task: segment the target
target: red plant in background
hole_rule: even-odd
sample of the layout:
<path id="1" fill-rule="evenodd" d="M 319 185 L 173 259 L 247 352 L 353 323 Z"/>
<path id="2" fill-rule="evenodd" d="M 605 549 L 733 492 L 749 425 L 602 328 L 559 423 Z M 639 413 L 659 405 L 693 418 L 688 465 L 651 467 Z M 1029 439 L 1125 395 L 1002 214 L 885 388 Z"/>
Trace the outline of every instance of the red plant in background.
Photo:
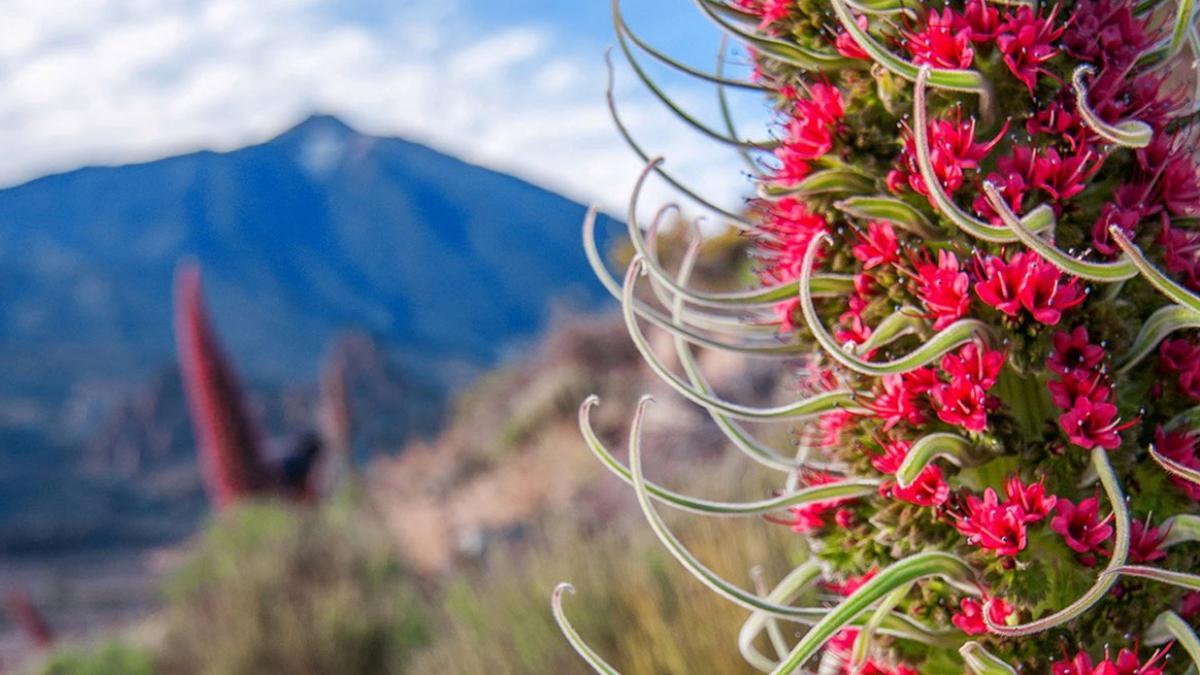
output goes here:
<path id="1" fill-rule="evenodd" d="M 195 434 L 200 461 L 210 498 L 217 508 L 226 508 L 240 499 L 266 491 L 271 483 L 260 452 L 261 437 L 247 411 L 240 385 L 222 350 L 206 310 L 202 293 L 200 269 L 193 263 L 183 263 L 177 271 L 175 293 L 175 328 L 180 367 Z"/>
<path id="2" fill-rule="evenodd" d="M 31 596 L 25 590 L 11 590 L 7 595 L 6 602 L 9 618 L 20 629 L 24 636 L 38 648 L 44 650 L 48 649 L 53 646 L 55 639 L 54 633 L 49 624 L 35 604 Z"/>

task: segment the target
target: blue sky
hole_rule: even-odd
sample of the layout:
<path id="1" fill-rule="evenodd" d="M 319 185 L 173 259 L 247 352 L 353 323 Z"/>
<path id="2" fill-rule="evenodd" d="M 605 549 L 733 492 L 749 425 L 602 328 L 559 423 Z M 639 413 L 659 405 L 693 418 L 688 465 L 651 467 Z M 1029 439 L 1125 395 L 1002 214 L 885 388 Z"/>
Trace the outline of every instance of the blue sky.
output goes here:
<path id="1" fill-rule="evenodd" d="M 437 3 L 387 0 L 5 0 L 5 21 L 0 26 L 0 145 L 0 185 L 86 164 L 139 161 L 199 148 L 228 149 L 270 138 L 310 112 L 332 112 L 369 133 L 405 136 L 619 212 L 640 165 L 620 144 L 603 103 L 603 49 L 613 41 L 608 0 L 441 0 Z M 673 170 L 730 204 L 748 191 L 734 154 L 679 124 L 622 69 L 618 88 L 626 120 L 655 152 L 664 154 Z M 697 66 L 711 67 L 719 36 L 689 0 L 625 0 L 626 16 L 646 37 Z M 667 76 L 667 88 L 708 120 L 717 119 L 713 91 L 697 83 Z M 762 133 L 763 105 L 750 95 L 737 104 L 748 128 Z M 649 202 L 668 198 L 656 187 Z"/>

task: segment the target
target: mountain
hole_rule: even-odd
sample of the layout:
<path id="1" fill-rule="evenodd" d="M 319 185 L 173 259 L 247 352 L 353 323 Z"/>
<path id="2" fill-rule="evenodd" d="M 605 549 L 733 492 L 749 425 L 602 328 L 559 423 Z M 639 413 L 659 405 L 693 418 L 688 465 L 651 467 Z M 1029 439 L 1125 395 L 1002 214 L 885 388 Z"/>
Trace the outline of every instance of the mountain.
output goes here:
<path id="1" fill-rule="evenodd" d="M 388 362 L 362 386 L 405 400 L 380 404 L 404 435 L 434 428 L 446 393 L 525 343 L 542 328 L 553 305 L 591 309 L 603 295 L 580 250 L 579 229 L 585 207 L 515 178 L 468 164 L 409 141 L 362 135 L 333 117 L 315 116 L 266 143 L 225 153 L 199 152 L 138 165 L 81 169 L 0 191 L 0 411 L 0 551 L 28 534 L 20 523 L 38 523 L 38 541 L 49 541 L 71 528 L 38 511 L 49 503 L 68 503 L 78 512 L 144 509 L 145 491 L 127 492 L 131 479 L 148 485 L 146 457 L 168 457 L 178 471 L 191 471 L 190 436 L 177 430 L 151 435 L 143 409 L 167 408 L 160 418 L 178 416 L 170 301 L 173 269 L 183 257 L 199 261 L 211 310 L 229 353 L 253 389 L 272 433 L 290 433 L 305 422 L 289 421 L 289 393 L 315 382 L 318 365 L 337 336 L 348 329 L 377 341 Z M 118 462 L 119 450 L 133 444 L 136 462 Z M 156 437 L 161 448 L 146 456 L 144 437 Z"/>

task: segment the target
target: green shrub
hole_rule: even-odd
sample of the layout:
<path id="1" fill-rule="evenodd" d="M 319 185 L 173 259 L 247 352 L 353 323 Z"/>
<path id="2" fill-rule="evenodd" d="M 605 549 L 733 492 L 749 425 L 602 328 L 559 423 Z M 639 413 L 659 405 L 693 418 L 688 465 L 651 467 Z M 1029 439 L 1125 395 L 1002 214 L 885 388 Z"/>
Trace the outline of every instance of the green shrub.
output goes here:
<path id="1" fill-rule="evenodd" d="M 280 505 L 264 504 L 239 507 L 217 517 L 189 562 L 166 585 L 168 608 L 160 662 L 162 673 L 208 675 L 329 675 L 401 673 L 414 650 L 429 639 L 426 613 L 412 581 L 369 518 L 357 509 L 292 510 Z"/>
<path id="2" fill-rule="evenodd" d="M 39 671 L 39 675 L 155 675 L 152 656 L 143 649 L 117 642 L 109 642 L 89 648 L 74 647 L 62 649 L 54 653 Z"/>

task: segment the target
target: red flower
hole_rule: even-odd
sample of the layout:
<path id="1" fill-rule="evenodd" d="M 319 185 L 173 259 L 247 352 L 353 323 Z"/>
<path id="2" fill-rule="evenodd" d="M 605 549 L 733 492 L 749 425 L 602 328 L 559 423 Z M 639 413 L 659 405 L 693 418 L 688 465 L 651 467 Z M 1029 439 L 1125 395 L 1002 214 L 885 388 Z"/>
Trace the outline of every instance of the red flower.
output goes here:
<path id="1" fill-rule="evenodd" d="M 907 456 L 912 443 L 902 440 L 882 443 L 883 454 L 872 457 L 871 462 L 873 467 L 882 474 L 894 474 L 900 467 Z"/>
<path id="2" fill-rule="evenodd" d="M 1032 93 L 1036 86 L 1039 73 L 1046 72 L 1041 65 L 1054 57 L 1058 52 L 1054 44 L 1062 34 L 1064 27 L 1055 28 L 1053 24 L 1060 6 L 1056 5 L 1047 17 L 1042 17 L 1034 12 L 1029 6 L 1022 6 L 1004 22 L 996 39 L 996 45 L 1004 56 L 1004 60 L 1009 69 Z"/>
<path id="3" fill-rule="evenodd" d="M 991 256 L 978 263 L 978 277 L 982 280 L 975 284 L 974 289 L 977 296 L 985 303 L 1009 316 L 1016 316 L 1021 308 L 1020 295 L 1028 281 L 1030 270 L 1026 253 L 1016 253 L 1008 263 L 1001 257 Z"/>
<path id="4" fill-rule="evenodd" d="M 1023 522 L 1028 523 L 1033 523 L 1048 517 L 1053 510 L 1058 498 L 1045 492 L 1044 479 L 1036 483 L 1024 484 L 1019 477 L 1014 475 L 1005 482 L 1005 491 L 1009 503 L 1019 507 L 1023 514 Z"/>
<path id="5" fill-rule="evenodd" d="M 796 97 L 790 116 L 785 125 L 785 137 L 774 153 L 780 164 L 773 177 L 773 182 L 786 186 L 796 184 L 807 176 L 810 170 L 809 161 L 823 156 L 832 149 L 834 128 L 844 114 L 843 100 L 839 90 L 829 84 L 818 82 L 807 86 L 808 97 Z"/>
<path id="6" fill-rule="evenodd" d="M 1058 418 L 1060 426 L 1072 444 L 1087 450 L 1099 446 L 1111 451 L 1121 445 L 1120 431 L 1134 424 L 1133 420 L 1120 426 L 1117 416 L 1117 407 L 1105 401 L 1094 401 L 1085 396 L 1081 396 L 1076 399 L 1072 408 Z"/>
<path id="7" fill-rule="evenodd" d="M 793 520 L 785 522 L 796 532 L 802 534 L 818 529 L 826 525 L 825 515 L 829 512 L 854 499 L 842 497 L 792 506 L 789 510 Z M 802 476 L 800 481 L 803 486 L 808 487 L 836 483 L 843 479 L 835 475 L 817 471 L 806 471 Z"/>
<path id="8" fill-rule="evenodd" d="M 837 52 L 841 55 L 848 58 L 864 60 L 869 60 L 870 57 L 847 31 L 840 31 L 835 41 L 835 47 Z M 866 31 L 869 26 L 869 22 L 866 16 L 858 16 L 855 22 L 859 29 Z"/>
<path id="9" fill-rule="evenodd" d="M 904 30 L 905 45 L 913 57 L 913 62 L 918 65 L 929 65 L 937 68 L 958 69 L 970 68 L 974 54 L 971 44 L 972 31 L 958 15 L 950 8 L 945 8 L 940 15 L 936 10 L 930 10 L 926 17 L 925 25 L 918 31 Z"/>
<path id="10" fill-rule="evenodd" d="M 968 543 L 990 550 L 1001 556 L 1014 556 L 1024 549 L 1026 542 L 1025 515 L 1018 504 L 1001 504 L 994 490 L 987 487 L 982 500 L 973 495 L 967 495 L 966 500 L 967 514 L 956 521 L 955 528 L 968 539 Z"/>
<path id="11" fill-rule="evenodd" d="M 951 194 L 964 185 L 964 169 L 978 169 L 979 164 L 1002 138 L 1008 127 L 1007 122 L 993 139 L 984 143 L 975 142 L 975 119 L 962 120 L 961 108 L 956 108 L 954 119 L 937 119 L 928 123 L 928 133 L 930 157 L 934 172 L 943 188 Z M 901 192 L 906 185 L 919 194 L 929 196 L 929 191 L 921 175 L 917 161 L 915 142 L 909 129 L 906 133 L 906 141 L 895 168 L 887 176 L 888 188 L 894 192 Z"/>
<path id="12" fill-rule="evenodd" d="M 873 221 L 868 224 L 867 234 L 859 232 L 857 236 L 859 243 L 853 247 L 852 252 L 855 258 L 862 262 L 864 270 L 869 270 L 877 266 L 891 264 L 899 259 L 899 250 L 897 238 L 894 229 L 888 222 Z"/>
<path id="13" fill-rule="evenodd" d="M 1156 664 L 1166 656 L 1168 648 L 1156 651 L 1144 664 L 1140 662 L 1135 652 L 1125 647 L 1119 653 L 1115 661 L 1111 660 L 1107 647 L 1105 654 L 1105 659 L 1096 665 L 1086 653 L 1081 651 L 1074 658 L 1051 663 L 1051 675 L 1163 675 L 1164 669 Z"/>
<path id="14" fill-rule="evenodd" d="M 1169 533 L 1169 528 L 1161 529 L 1150 525 L 1150 520 L 1148 516 L 1145 521 L 1132 521 L 1131 526 L 1131 534 L 1128 558 L 1132 564 L 1143 564 L 1157 561 L 1166 557 L 1166 552 L 1161 548 Z"/>
<path id="15" fill-rule="evenodd" d="M 832 448 L 841 445 L 841 432 L 853 422 L 854 413 L 843 410 L 835 410 L 821 415 L 818 421 L 818 428 L 821 432 L 819 442 L 822 448 Z"/>
<path id="16" fill-rule="evenodd" d="M 910 386 L 906 377 L 902 374 L 884 375 L 881 379 L 882 391 L 877 393 L 874 399 L 867 405 L 874 413 L 885 421 L 884 430 L 888 430 L 903 421 L 914 426 L 920 425 L 928 421 L 925 412 L 919 402 L 919 394 Z"/>
<path id="17" fill-rule="evenodd" d="M 1061 203 L 1072 198 L 1084 190 L 1086 183 L 1102 166 L 1103 160 L 1099 158 L 1089 149 L 1079 154 L 1062 158 L 1054 147 L 1050 147 L 1043 151 L 1036 164 L 1034 186 L 1048 193 L 1054 199 L 1051 203 L 1057 212 L 1061 212 Z"/>
<path id="18" fill-rule="evenodd" d="M 1167 226 L 1163 233 L 1164 244 L 1163 249 L 1166 268 L 1171 274 L 1182 275 L 1183 283 L 1193 290 L 1200 290 L 1200 232 L 1176 227 Z"/>
<path id="19" fill-rule="evenodd" d="M 985 391 L 991 389 L 995 383 L 1005 362 L 1005 352 L 991 350 L 975 342 L 971 342 L 961 348 L 958 352 L 945 355 L 941 362 L 941 368 L 951 378 L 952 382 L 963 382 L 979 386 Z"/>
<path id="20" fill-rule="evenodd" d="M 1103 347 L 1089 342 L 1086 326 L 1080 325 L 1070 332 L 1060 331 L 1053 336 L 1053 349 L 1050 354 L 1047 363 L 1048 367 L 1053 371 L 1064 375 L 1075 370 L 1089 370 L 1100 364 L 1104 360 L 1105 352 Z"/>
<path id="21" fill-rule="evenodd" d="M 1094 402 L 1106 402 L 1111 398 L 1112 388 L 1104 377 L 1103 373 L 1077 369 L 1064 374 L 1061 380 L 1048 382 L 1048 388 L 1051 394 L 1053 404 L 1060 409 L 1068 410 L 1074 407 L 1075 401 L 1081 398 L 1086 398 Z"/>
<path id="22" fill-rule="evenodd" d="M 738 0 L 737 4 L 744 10 L 761 18 L 760 29 L 765 29 L 776 23 L 785 19 L 789 16 L 790 10 L 794 4 L 794 0 Z"/>
<path id="23" fill-rule="evenodd" d="M 845 581 L 840 583 L 834 582 L 827 582 L 823 585 L 830 591 L 839 595 L 848 596 L 855 592 L 878 573 L 878 568 L 875 567 L 858 576 L 850 576 Z"/>
<path id="24" fill-rule="evenodd" d="M 1109 523 L 1111 516 L 1101 521 L 1099 517 L 1099 499 L 1094 496 L 1083 500 L 1077 505 L 1064 498 L 1059 498 L 1056 505 L 1057 515 L 1050 522 L 1050 529 L 1062 536 L 1067 546 L 1079 554 L 1080 561 L 1087 566 L 1093 566 L 1096 561 L 1095 552 L 1103 552 L 1100 547 L 1112 536 L 1113 528 Z"/>
<path id="25" fill-rule="evenodd" d="M 941 467 L 930 463 L 908 487 L 903 487 L 886 483 L 881 486 L 881 491 L 890 492 L 893 497 L 899 500 L 926 507 L 940 505 L 946 502 L 949 496 L 949 487 L 944 479 Z"/>
<path id="26" fill-rule="evenodd" d="M 1195 434 L 1189 429 L 1178 429 L 1168 432 L 1160 425 L 1155 432 L 1155 447 L 1157 451 L 1166 457 L 1189 468 L 1200 470 L 1200 457 L 1197 456 Z M 1171 476 L 1171 482 L 1193 500 L 1200 501 L 1200 486 L 1181 477 Z"/>
<path id="27" fill-rule="evenodd" d="M 805 254 L 814 237 L 828 230 L 827 220 L 821 215 L 811 212 L 803 201 L 790 197 L 786 197 L 771 204 L 763 225 L 763 230 L 776 238 L 772 239 L 763 238 L 759 244 L 764 264 L 760 267 L 759 275 L 765 282 L 775 284 L 791 282 L 798 278 Z"/>
<path id="28" fill-rule="evenodd" d="M 1147 215 L 1146 201 L 1149 196 L 1150 184 L 1127 183 L 1117 187 L 1112 194 L 1112 201 L 1105 203 L 1098 219 L 1091 230 L 1093 246 L 1100 252 L 1110 256 L 1116 255 L 1120 250 L 1111 237 L 1110 230 L 1111 226 L 1117 226 L 1125 236 L 1132 239 L 1137 234 L 1137 227 Z"/>
<path id="29" fill-rule="evenodd" d="M 1161 368 L 1170 373 L 1178 373 L 1194 369 L 1200 362 L 1200 347 L 1185 339 L 1171 339 L 1163 342 L 1159 348 L 1160 358 L 1159 363 Z"/>
<path id="30" fill-rule="evenodd" d="M 953 253 L 943 249 L 939 251 L 937 263 L 927 260 L 914 261 L 915 274 L 918 287 L 915 292 L 935 319 L 933 326 L 934 330 L 941 330 L 966 314 L 970 301 L 970 281 L 968 275 L 960 269 L 959 261 Z"/>
<path id="31" fill-rule="evenodd" d="M 990 42 L 995 38 L 1000 28 L 1000 22 L 999 11 L 986 0 L 968 0 L 964 7 L 962 21 L 970 30 L 970 39 L 974 42 Z"/>
<path id="32" fill-rule="evenodd" d="M 1081 304 L 1087 295 L 1079 288 L 1078 280 L 1073 277 L 1064 283 L 1063 275 L 1059 269 L 1039 258 L 1033 258 L 1028 280 L 1020 292 L 1021 303 L 1038 322 L 1048 325 L 1055 325 L 1061 320 L 1062 312 Z"/>
<path id="33" fill-rule="evenodd" d="M 934 388 L 931 393 L 939 419 L 947 423 L 975 432 L 983 431 L 987 424 L 987 395 L 981 387 L 965 380 L 954 382 L 941 384 Z"/>
<path id="34" fill-rule="evenodd" d="M 968 635 L 979 635 L 987 633 L 989 630 L 983 615 L 983 608 L 990 599 L 985 595 L 982 602 L 971 597 L 964 597 L 960 603 L 961 612 L 956 613 L 950 618 L 953 624 Z M 1014 610 L 1010 605 L 1001 598 L 991 598 L 991 605 L 989 609 L 989 617 L 993 623 L 1003 625 Z"/>

